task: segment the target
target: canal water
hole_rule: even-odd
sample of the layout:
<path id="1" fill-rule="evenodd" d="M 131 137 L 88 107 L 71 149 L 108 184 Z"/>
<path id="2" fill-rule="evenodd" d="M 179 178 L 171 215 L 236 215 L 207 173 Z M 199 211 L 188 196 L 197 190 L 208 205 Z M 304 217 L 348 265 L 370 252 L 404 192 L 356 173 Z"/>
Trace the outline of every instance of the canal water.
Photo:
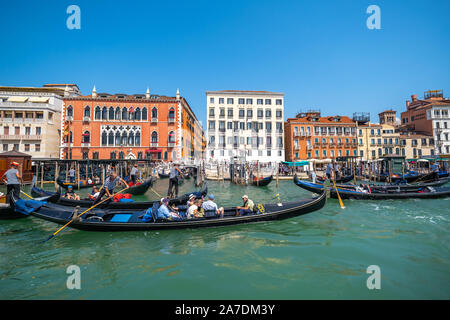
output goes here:
<path id="1" fill-rule="evenodd" d="M 450 299 L 450 293 L 450 198 L 433 200 L 364 201 L 344 200 L 345 209 L 341 209 L 337 200 L 330 199 L 322 210 L 298 217 L 282 221 L 213 228 L 151 232 L 88 232 L 67 228 L 47 243 L 40 243 L 58 229 L 58 225 L 32 217 L 18 220 L 0 221 L 0 299 L 325 299 Z M 275 195 L 279 194 L 282 201 L 306 198 L 313 194 L 294 185 L 292 181 L 280 181 L 278 189 L 274 181 L 267 187 L 240 186 L 224 182 L 208 181 L 208 189 L 215 194 L 218 205 L 227 206 L 241 204 L 241 195 L 246 194 L 256 202 L 276 202 Z M 81 289 L 68 290 L 66 283 L 68 277 L 67 268 L 72 265 L 80 266 Z M 369 290 L 367 286 L 367 268 L 372 265 L 379 266 L 381 275 L 381 288 Z M 135 200 L 156 199 L 167 190 L 168 180 L 159 180 L 154 188 Z M 194 190 L 193 181 L 188 181 L 180 187 L 180 194 Z M 46 185 L 49 190 L 54 186 Z"/>

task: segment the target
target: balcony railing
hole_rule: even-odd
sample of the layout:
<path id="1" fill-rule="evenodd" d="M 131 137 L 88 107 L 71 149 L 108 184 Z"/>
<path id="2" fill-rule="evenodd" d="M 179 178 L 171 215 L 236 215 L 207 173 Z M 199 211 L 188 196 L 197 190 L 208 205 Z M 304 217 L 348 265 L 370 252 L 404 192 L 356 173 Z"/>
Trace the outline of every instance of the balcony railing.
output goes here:
<path id="1" fill-rule="evenodd" d="M 68 121 L 73 121 L 73 116 L 66 116 L 65 120 Z"/>
<path id="2" fill-rule="evenodd" d="M 3 140 L 42 140 L 42 136 L 40 135 L 28 135 L 21 134 L 17 135 L 0 135 L 0 139 Z"/>
<path id="3" fill-rule="evenodd" d="M 175 123 L 175 118 L 173 117 L 169 117 L 168 119 L 168 123 Z"/>
<path id="4" fill-rule="evenodd" d="M 83 118 L 83 122 L 90 122 L 90 117 L 88 116 L 84 116 Z"/>
<path id="5" fill-rule="evenodd" d="M 152 147 L 158 147 L 158 142 L 151 142 L 150 145 Z"/>
<path id="6" fill-rule="evenodd" d="M 159 120 L 155 117 L 152 117 L 151 119 L 151 123 L 157 123 L 158 121 Z"/>
<path id="7" fill-rule="evenodd" d="M 82 142 L 81 145 L 82 148 L 89 148 L 90 146 L 90 142 Z"/>
<path id="8" fill-rule="evenodd" d="M 171 148 L 175 147 L 176 143 L 174 142 L 168 142 L 168 147 Z M 212 145 L 214 145 L 213 143 Z"/>

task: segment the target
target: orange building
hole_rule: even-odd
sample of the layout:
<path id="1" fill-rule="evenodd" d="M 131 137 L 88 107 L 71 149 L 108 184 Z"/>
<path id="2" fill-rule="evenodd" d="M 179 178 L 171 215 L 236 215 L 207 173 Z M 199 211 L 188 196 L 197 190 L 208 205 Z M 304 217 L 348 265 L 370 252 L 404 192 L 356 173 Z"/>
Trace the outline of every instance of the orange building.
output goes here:
<path id="1" fill-rule="evenodd" d="M 285 149 L 286 161 L 295 161 L 313 159 L 333 159 L 340 156 L 357 156 L 356 123 L 348 117 L 344 116 L 339 116 L 321 117 L 320 112 L 316 111 L 309 111 L 311 112 L 301 113 L 294 118 L 289 118 L 285 123 Z"/>
<path id="2" fill-rule="evenodd" d="M 64 98 L 64 107 L 61 128 L 62 132 L 61 151 L 60 155 L 61 159 L 148 159 L 166 161 L 173 161 L 202 159 L 204 150 L 205 141 L 203 129 L 185 98 L 181 97 L 178 90 L 175 97 L 151 95 L 148 88 L 146 94 L 133 94 L 135 95 L 97 93 L 95 86 L 91 95 Z"/>

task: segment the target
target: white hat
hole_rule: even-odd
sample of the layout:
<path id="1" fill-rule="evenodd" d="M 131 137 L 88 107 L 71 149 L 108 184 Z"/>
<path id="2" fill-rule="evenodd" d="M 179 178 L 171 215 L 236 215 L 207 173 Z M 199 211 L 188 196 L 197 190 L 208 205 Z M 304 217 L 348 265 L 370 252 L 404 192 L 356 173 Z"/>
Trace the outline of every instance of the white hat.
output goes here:
<path id="1" fill-rule="evenodd" d="M 248 200 L 248 196 L 247 195 L 243 195 L 242 198 L 247 198 Z"/>

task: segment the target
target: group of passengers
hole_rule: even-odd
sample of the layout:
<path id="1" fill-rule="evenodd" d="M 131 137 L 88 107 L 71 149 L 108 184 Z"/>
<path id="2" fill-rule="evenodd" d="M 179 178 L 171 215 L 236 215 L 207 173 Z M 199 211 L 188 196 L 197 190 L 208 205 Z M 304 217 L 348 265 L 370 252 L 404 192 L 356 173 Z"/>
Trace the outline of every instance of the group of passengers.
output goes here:
<path id="1" fill-rule="evenodd" d="M 208 200 L 204 201 L 203 197 L 198 198 L 193 194 L 191 194 L 187 202 L 186 211 L 180 210 L 179 208 L 169 205 L 169 198 L 162 198 L 156 216 L 157 219 L 178 221 L 198 218 L 213 217 L 223 218 L 224 214 L 224 208 L 217 205 L 214 201 L 215 198 L 213 194 L 208 194 Z M 245 216 L 254 213 L 255 205 L 253 201 L 249 199 L 247 195 L 242 196 L 243 204 L 244 205 L 236 207 L 236 216 Z"/>

